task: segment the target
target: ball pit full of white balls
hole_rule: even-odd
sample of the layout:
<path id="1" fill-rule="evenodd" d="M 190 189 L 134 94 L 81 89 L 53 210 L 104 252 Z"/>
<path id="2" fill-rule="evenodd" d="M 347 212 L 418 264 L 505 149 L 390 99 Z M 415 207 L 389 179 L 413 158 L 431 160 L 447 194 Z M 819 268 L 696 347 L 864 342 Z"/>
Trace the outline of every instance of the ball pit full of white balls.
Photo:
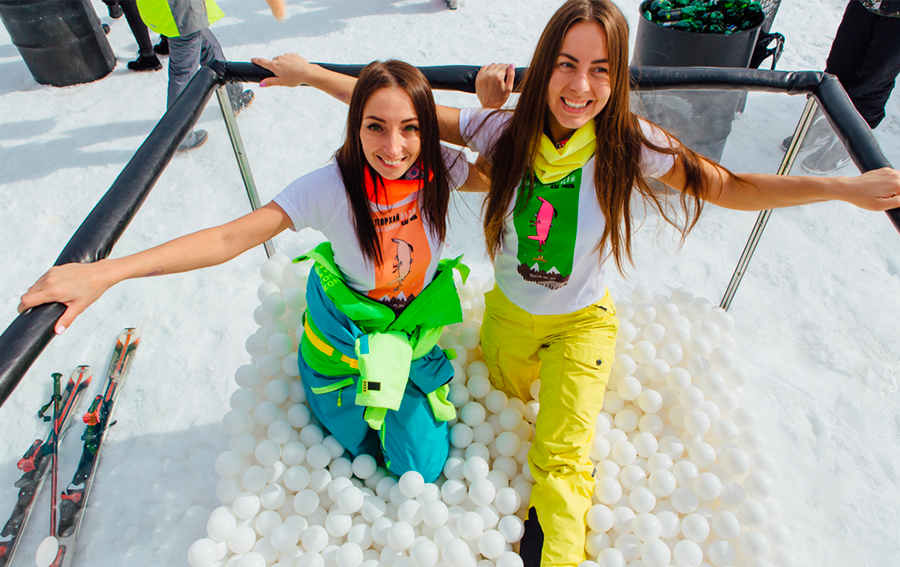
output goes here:
<path id="1" fill-rule="evenodd" d="M 493 389 L 478 345 L 485 293 L 493 284 L 471 276 L 465 284 L 456 280 L 466 320 L 445 329 L 438 344 L 457 353 L 450 397 L 460 415 L 451 424 L 451 452 L 440 479 L 428 484 L 414 471 L 395 479 L 368 454 L 352 458 L 320 425 L 309 409 L 296 365 L 309 264 L 294 265 L 280 252 L 261 266 L 260 307 L 252 314 L 260 329 L 245 341 L 250 363 L 237 369 L 230 410 L 223 418 L 223 429 L 232 437 L 231 448 L 216 459 L 215 468 L 221 478 L 215 490 L 223 504 L 209 515 L 206 538 L 196 540 L 187 552 L 191 567 L 522 567 L 516 554 L 534 480 L 526 464 L 539 412 L 539 381 L 531 387 L 532 401 L 512 399 Z M 772 497 L 771 460 L 763 453 L 754 410 L 740 405 L 741 386 L 748 376 L 733 353 L 732 316 L 680 288 L 667 297 L 639 288 L 616 301 L 620 326 L 616 360 L 596 427 L 591 455 L 597 469 L 594 501 L 586 517 L 585 567 L 666 566 L 791 565 L 789 529 L 777 518 L 781 507 Z M 766 470 L 757 470 L 754 463 L 767 463 Z"/>

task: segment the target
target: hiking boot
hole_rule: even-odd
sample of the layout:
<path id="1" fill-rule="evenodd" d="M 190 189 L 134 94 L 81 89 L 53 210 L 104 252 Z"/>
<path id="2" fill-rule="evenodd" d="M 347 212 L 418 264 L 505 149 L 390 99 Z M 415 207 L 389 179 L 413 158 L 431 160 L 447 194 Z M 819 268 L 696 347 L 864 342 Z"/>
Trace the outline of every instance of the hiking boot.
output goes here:
<path id="1" fill-rule="evenodd" d="M 160 39 L 157 45 L 154 46 L 154 51 L 157 56 L 165 56 L 169 55 L 169 49 L 168 40 L 166 36 L 160 36 Z"/>
<path id="2" fill-rule="evenodd" d="M 251 104 L 254 99 L 255 95 L 253 91 L 248 89 L 244 91 L 237 97 L 231 101 L 232 109 L 235 116 L 236 116 L 245 108 Z"/>
<path id="3" fill-rule="evenodd" d="M 814 175 L 826 175 L 844 167 L 852 161 L 843 145 L 836 137 L 828 144 L 824 145 L 815 152 L 806 157 L 801 164 L 804 170 Z"/>
<path id="4" fill-rule="evenodd" d="M 123 8 L 117 4 L 107 4 L 109 16 L 114 19 L 121 18 L 124 14 Z"/>
<path id="5" fill-rule="evenodd" d="M 135 61 L 128 62 L 127 66 L 129 70 L 140 72 L 151 71 L 157 71 L 163 69 L 160 61 L 156 55 L 151 55 L 147 56 L 143 55 L 139 55 Z"/>
<path id="6" fill-rule="evenodd" d="M 203 145 L 208 140 L 208 133 L 204 130 L 195 130 L 186 136 L 184 141 L 178 146 L 177 151 L 182 152 L 196 148 Z"/>

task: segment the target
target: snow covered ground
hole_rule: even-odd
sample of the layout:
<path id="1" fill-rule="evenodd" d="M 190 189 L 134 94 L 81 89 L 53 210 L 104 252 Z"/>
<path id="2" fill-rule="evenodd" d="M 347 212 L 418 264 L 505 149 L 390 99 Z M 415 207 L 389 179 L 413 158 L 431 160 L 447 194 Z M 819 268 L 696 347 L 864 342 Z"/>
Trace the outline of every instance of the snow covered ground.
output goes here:
<path id="1" fill-rule="evenodd" d="M 898 235 L 885 216 L 831 203 L 775 212 L 730 310 L 736 319 L 737 353 L 751 373 L 742 402 L 756 410 L 776 468 L 776 493 L 793 536 L 796 565 L 890 565 L 900 560 L 897 503 L 900 499 L 900 382 Z M 242 345 L 255 328 L 252 316 L 264 253 L 260 247 L 223 266 L 182 276 L 128 282 L 110 291 L 47 349 L 0 411 L 0 522 L 4 522 L 16 498 L 17 459 L 45 427 L 33 416 L 50 395 L 49 374 L 90 363 L 99 382 L 109 361 L 113 340 L 124 326 L 138 327 L 142 342 L 118 406 L 77 549 L 74 565 L 186 565 L 185 550 L 204 534 L 209 512 L 216 507 L 214 458 L 229 446 L 219 421 L 229 407 L 235 369 L 250 360 Z M 14 320 L 18 296 L 53 263 L 70 236 L 118 174 L 165 110 L 166 73 L 135 74 L 124 67 L 137 48 L 124 20 L 105 18 L 119 63 L 111 75 L 92 84 L 57 89 L 35 84 L 4 29 L 0 31 L 0 253 L 0 327 Z M 535 0 L 471 0 L 456 12 L 447 10 L 442 0 L 289 0 L 289 19 L 276 23 L 261 0 L 219 0 L 227 16 L 213 27 L 229 58 L 237 61 L 295 51 L 319 62 L 360 63 L 394 56 L 418 65 L 477 64 L 504 61 L 526 66 L 541 28 L 559 3 Z M 199 150 L 177 155 L 112 254 L 118 257 L 243 214 L 250 209 L 218 109 L 212 104 L 200 120 L 211 140 Z M 257 99 L 238 121 L 262 201 L 267 202 L 289 181 L 326 163 L 341 139 L 346 107 L 313 89 L 257 89 Z M 623 298 L 638 284 L 667 295 L 680 286 L 718 303 L 757 215 L 709 208 L 682 248 L 649 217 L 636 243 L 637 266 L 625 278 L 611 273 L 609 285 Z M 774 172 L 780 159 L 779 140 L 791 133 L 805 101 L 797 97 L 753 94 L 726 147 L 722 162 L 736 171 Z M 780 69 L 821 70 L 845 3 L 840 0 L 806 0 L 781 6 L 772 29 L 788 36 Z M 456 196 L 447 255 L 463 253 L 477 275 L 490 276 L 475 215 L 479 198 Z M 900 94 L 888 101 L 887 117 L 875 134 L 890 161 L 900 164 Z M 47 532 L 47 490 L 13 565 L 31 565 L 34 549 Z M 277 237 L 276 248 L 294 257 L 319 242 L 320 236 L 309 231 Z M 80 451 L 77 426 L 62 447 L 61 479 L 71 479 Z M 476 106 L 474 95 L 439 93 L 439 103 Z M 619 3 L 635 30 L 637 0 Z M 100 0 L 92 0 L 99 14 L 107 13 Z"/>

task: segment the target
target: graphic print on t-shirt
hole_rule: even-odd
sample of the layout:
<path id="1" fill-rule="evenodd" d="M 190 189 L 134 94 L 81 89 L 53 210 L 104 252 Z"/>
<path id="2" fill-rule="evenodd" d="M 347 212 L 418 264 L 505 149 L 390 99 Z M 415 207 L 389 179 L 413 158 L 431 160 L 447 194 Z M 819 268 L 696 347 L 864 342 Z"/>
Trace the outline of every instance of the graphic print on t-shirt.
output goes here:
<path id="1" fill-rule="evenodd" d="M 425 284 L 425 275 L 431 260 L 431 251 L 419 211 L 417 198 L 409 203 L 395 206 L 385 210 L 372 210 L 372 216 L 381 241 L 383 264 L 375 267 L 375 288 L 368 292 L 369 297 L 387 305 L 396 311 L 401 310 L 420 294 Z"/>
<path id="2" fill-rule="evenodd" d="M 558 289 L 565 286 L 572 272 L 578 219 L 578 207 L 582 170 L 578 169 L 555 183 L 543 184 L 536 180 L 531 197 L 527 202 L 523 202 L 528 193 L 524 185 L 519 188 L 519 200 L 515 209 L 514 224 L 518 240 L 518 271 L 525 281 L 532 282 L 550 289 Z"/>

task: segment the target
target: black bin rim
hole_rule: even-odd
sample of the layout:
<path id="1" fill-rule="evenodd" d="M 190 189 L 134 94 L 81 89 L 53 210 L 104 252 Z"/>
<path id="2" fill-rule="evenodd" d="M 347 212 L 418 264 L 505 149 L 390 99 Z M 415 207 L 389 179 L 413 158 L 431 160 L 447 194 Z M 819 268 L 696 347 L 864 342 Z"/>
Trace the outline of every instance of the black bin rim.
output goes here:
<path id="1" fill-rule="evenodd" d="M 650 25 L 656 28 L 666 30 L 671 33 L 694 37 L 698 36 L 721 37 L 726 37 L 726 34 L 704 33 L 695 32 L 675 29 L 670 27 L 663 26 L 644 17 L 644 13 L 648 11 L 649 5 L 655 0 L 643 0 L 639 7 L 639 17 L 645 25 Z M 739 36 L 743 34 L 755 33 L 758 28 L 767 20 L 764 11 L 759 22 L 749 29 L 727 34 L 727 37 Z"/>

